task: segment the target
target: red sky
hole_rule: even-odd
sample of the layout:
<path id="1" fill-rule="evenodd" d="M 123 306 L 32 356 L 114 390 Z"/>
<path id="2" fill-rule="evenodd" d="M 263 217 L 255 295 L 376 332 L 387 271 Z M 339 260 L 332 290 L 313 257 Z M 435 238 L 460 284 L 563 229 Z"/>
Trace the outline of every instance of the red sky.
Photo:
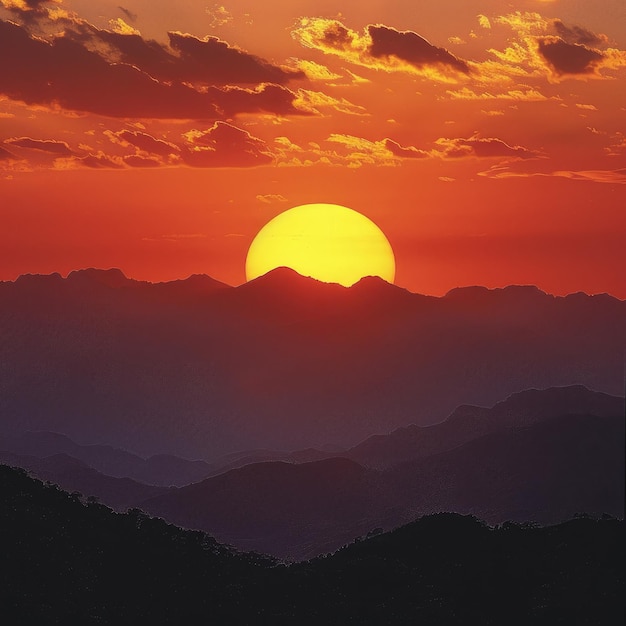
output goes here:
<path id="1" fill-rule="evenodd" d="M 258 3 L 246 0 L 227 2 L 120 0 L 0 0 L 0 55 L 5 60 L 0 75 L 0 280 L 11 280 L 23 273 L 67 272 L 82 267 L 119 267 L 130 277 L 158 281 L 205 273 L 231 284 L 243 283 L 246 251 L 258 230 L 275 215 L 295 205 L 319 201 L 342 204 L 371 217 L 389 237 L 397 258 L 396 284 L 421 293 L 441 294 L 458 285 L 480 284 L 490 287 L 529 282 L 557 295 L 580 290 L 626 296 L 626 4 L 621 0 L 525 0 L 516 2 L 452 0 L 425 3 L 300 0 Z"/>

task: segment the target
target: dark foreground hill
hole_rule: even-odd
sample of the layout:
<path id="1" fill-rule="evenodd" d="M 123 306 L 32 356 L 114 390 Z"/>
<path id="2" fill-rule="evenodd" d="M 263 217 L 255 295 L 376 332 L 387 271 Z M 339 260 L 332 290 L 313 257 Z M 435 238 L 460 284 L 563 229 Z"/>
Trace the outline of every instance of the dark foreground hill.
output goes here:
<path id="1" fill-rule="evenodd" d="M 523 389 L 580 384 L 604 393 L 623 394 L 623 357 L 626 346 L 626 303 L 606 295 L 554 297 L 533 287 L 514 286 L 503 289 L 464 288 L 438 298 L 413 294 L 375 278 L 364 279 L 349 289 L 313 281 L 282 268 L 234 289 L 201 277 L 160 285 L 129 280 L 119 271 L 84 270 L 67 276 L 24 276 L 12 283 L 0 283 L 0 434 L 11 435 L 26 431 L 49 431 L 65 434 L 81 444 L 105 444 L 146 456 L 165 453 L 202 460 L 232 452 L 262 448 L 289 451 L 334 444 L 345 449 L 374 434 L 386 433 L 409 424 L 426 425 L 442 421 L 460 404 L 487 406 Z"/>
<path id="2" fill-rule="evenodd" d="M 331 556 L 287 567 L 259 555 L 232 552 L 202 533 L 183 531 L 135 511 L 118 515 L 98 504 L 83 504 L 79 499 L 30 478 L 23 473 L 0 465 L 0 551 L 4 560 L 0 573 L 0 610 L 4 622 L 14 624 L 182 624 L 293 625 L 466 624 L 529 626 L 623 624 L 624 612 L 623 595 L 625 534 L 623 521 L 578 519 L 554 527 L 536 528 L 507 524 L 492 530 L 474 518 L 447 514 L 424 518 L 397 530 L 354 543 Z"/>

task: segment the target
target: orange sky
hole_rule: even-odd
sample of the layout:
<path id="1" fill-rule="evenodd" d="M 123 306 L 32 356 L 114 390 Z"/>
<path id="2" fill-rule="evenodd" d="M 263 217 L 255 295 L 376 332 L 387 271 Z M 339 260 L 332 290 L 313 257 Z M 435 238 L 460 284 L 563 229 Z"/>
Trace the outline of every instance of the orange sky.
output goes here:
<path id="1" fill-rule="evenodd" d="M 191 0 L 114 0 L 0 0 L 0 54 L 6 61 L 0 71 L 0 280 L 11 280 L 26 272 L 66 272 L 83 267 L 117 267 L 137 279 L 168 280 L 203 272 L 231 284 L 243 283 L 246 251 L 258 230 L 276 214 L 298 204 L 321 202 L 343 204 L 372 218 L 388 236 L 396 254 L 396 284 L 417 292 L 441 294 L 456 286 L 532 283 L 552 293 L 607 292 L 626 299 L 626 4 L 621 0 L 528 0 L 515 2 L 450 0 L 426 3 L 299 0 L 258 3 L 246 0 L 219 3 Z"/>

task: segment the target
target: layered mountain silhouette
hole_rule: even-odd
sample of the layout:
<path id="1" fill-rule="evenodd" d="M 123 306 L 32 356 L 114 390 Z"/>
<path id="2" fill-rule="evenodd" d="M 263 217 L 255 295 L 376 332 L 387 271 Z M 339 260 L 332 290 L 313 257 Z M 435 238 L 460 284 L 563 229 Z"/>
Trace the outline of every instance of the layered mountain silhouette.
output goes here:
<path id="1" fill-rule="evenodd" d="M 200 460 L 193 461 L 166 454 L 154 455 L 146 459 L 126 451 L 104 445 L 80 445 L 64 435 L 50 432 L 26 432 L 19 435 L 0 437 L 0 449 L 12 453 L 42 458 L 61 454 L 71 457 L 96 470 L 111 477 L 128 478 L 150 485 L 167 486 L 183 486 L 209 476 L 217 471 L 216 467 Z"/>
<path id="2" fill-rule="evenodd" d="M 12 283 L 0 283 L 0 435 L 13 436 L 30 430 L 62 433 L 81 443 L 108 445 L 146 457 L 160 453 L 207 460 L 239 450 L 269 449 L 290 451 L 333 444 L 347 449 L 374 434 L 387 433 L 410 424 L 424 426 L 442 421 L 460 404 L 490 405 L 523 389 L 580 384 L 605 393 L 623 394 L 623 352 L 626 341 L 626 303 L 605 295 L 554 297 L 530 287 L 456 289 L 440 299 L 413 294 L 371 277 L 348 289 L 309 280 L 283 268 L 234 289 L 202 275 L 174 283 L 152 284 L 127 279 L 119 270 L 83 270 L 67 276 L 25 276 Z"/>
<path id="3" fill-rule="evenodd" d="M 139 505 L 141 509 L 184 527 L 209 531 L 219 540 L 245 550 L 254 550 L 289 559 L 303 559 L 330 552 L 379 526 L 395 527 L 402 518 L 395 504 L 402 499 L 376 471 L 368 470 L 348 459 L 335 458 L 311 463 L 295 464 L 272 462 L 249 465 L 151 499 Z"/>
<path id="4" fill-rule="evenodd" d="M 166 488 L 159 487 L 143 484 L 129 478 L 119 478 L 102 474 L 80 461 L 65 454 L 56 454 L 42 458 L 0 451 L 0 463 L 10 466 L 28 470 L 31 474 L 41 480 L 55 484 L 69 492 L 76 492 L 87 497 L 92 497 L 115 510 L 123 512 L 146 499 L 167 492 Z"/>
<path id="5" fill-rule="evenodd" d="M 365 466 L 382 469 L 394 466 L 406 461 L 427 457 L 450 450 L 482 436 L 515 428 L 525 428 L 548 419 L 566 415 L 591 415 L 599 417 L 617 417 L 625 415 L 624 398 L 591 391 L 581 385 L 540 390 L 533 389 L 514 394 L 490 408 L 466 405 L 458 407 L 444 422 L 427 427 L 412 425 L 397 430 L 387 435 L 374 435 L 343 454 Z"/>
<path id="6" fill-rule="evenodd" d="M 549 528 L 535 528 L 508 523 L 494 530 L 473 517 L 447 514 L 422 518 L 390 533 L 380 534 L 349 545 L 329 557 L 286 567 L 262 555 L 234 552 L 203 533 L 185 531 L 135 511 L 119 515 L 96 503 L 89 503 L 0 465 L 0 551 L 7 566 L 0 569 L 0 606 L 8 623 L 153 624 L 191 624 L 208 622 L 261 626 L 270 624 L 391 625 L 421 622 L 446 625 L 469 623 L 549 626 L 555 624 L 621 624 L 624 616 L 624 521 L 577 519 Z"/>
<path id="7" fill-rule="evenodd" d="M 366 451 L 379 467 L 383 458 L 388 469 L 367 468 L 345 457 L 300 464 L 275 462 L 253 464 L 150 499 L 138 505 L 143 509 L 184 527 L 204 530 L 237 547 L 269 553 L 283 558 L 302 559 L 332 551 L 371 528 L 391 529 L 420 515 L 448 511 L 473 514 L 494 524 L 506 521 L 557 523 L 580 513 L 624 515 L 624 400 L 577 387 L 519 393 L 489 409 L 462 407 L 443 423 L 426 429 L 404 429 L 389 436 L 367 441 L 344 454 L 354 457 Z M 392 461 L 397 450 L 398 462 Z"/>

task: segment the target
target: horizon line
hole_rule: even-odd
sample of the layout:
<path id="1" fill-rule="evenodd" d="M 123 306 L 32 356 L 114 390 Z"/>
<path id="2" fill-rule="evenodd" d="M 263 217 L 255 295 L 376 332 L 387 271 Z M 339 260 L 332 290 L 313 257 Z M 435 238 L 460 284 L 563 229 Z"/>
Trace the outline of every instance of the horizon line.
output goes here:
<path id="1" fill-rule="evenodd" d="M 90 266 L 71 270 L 64 275 L 59 270 L 48 273 L 27 272 L 19 275 L 14 280 L 0 280 L 0 284 L 10 283 L 15 284 L 21 279 L 32 277 L 52 277 L 57 276 L 64 281 L 69 279 L 71 275 L 90 271 L 102 273 L 111 272 L 119 273 L 126 281 L 155 285 L 161 285 L 179 282 L 184 282 L 195 277 L 204 277 L 221 284 L 230 289 L 237 289 L 263 279 L 277 271 L 286 270 L 303 279 L 317 283 L 339 287 L 346 290 L 352 289 L 365 280 L 373 278 L 399 290 L 415 295 L 436 298 L 445 298 L 453 292 L 458 290 L 477 289 L 488 291 L 501 291 L 511 288 L 523 288 L 534 289 L 545 295 L 555 298 L 564 298 L 580 294 L 590 297 L 607 296 L 621 302 L 626 300 L 606 291 L 590 293 L 583 290 L 574 291 L 561 294 L 552 293 L 532 283 L 510 283 L 503 286 L 490 287 L 485 285 L 473 284 L 459 285 L 451 288 L 441 295 L 430 294 L 413 291 L 395 283 L 390 283 L 381 277 L 374 275 L 364 276 L 350 286 L 344 286 L 339 283 L 323 281 L 312 277 L 303 275 L 292 268 L 284 266 L 274 268 L 262 275 L 236 285 L 229 284 L 206 273 L 192 273 L 183 278 L 176 278 L 169 280 L 151 280 L 134 278 L 128 275 L 120 267 L 101 268 Z"/>

